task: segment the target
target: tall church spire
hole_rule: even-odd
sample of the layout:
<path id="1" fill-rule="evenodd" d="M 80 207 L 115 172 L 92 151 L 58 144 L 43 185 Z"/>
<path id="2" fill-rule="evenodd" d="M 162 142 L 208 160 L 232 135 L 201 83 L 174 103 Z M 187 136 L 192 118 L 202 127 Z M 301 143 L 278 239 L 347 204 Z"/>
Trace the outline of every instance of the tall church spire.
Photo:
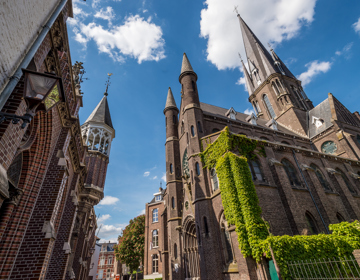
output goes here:
<path id="1" fill-rule="evenodd" d="M 183 57 L 181 71 L 179 78 L 179 82 L 183 76 L 187 74 L 191 74 L 195 75 L 197 81 L 197 76 L 192 67 L 186 54 L 185 52 L 183 55 Z"/>
<path id="2" fill-rule="evenodd" d="M 246 87 L 250 95 L 251 95 L 251 94 L 254 90 L 254 86 L 253 81 L 250 76 L 247 69 L 244 64 L 243 60 L 240 55 L 239 53 L 239 56 L 241 61 L 244 74 L 245 77 Z"/>

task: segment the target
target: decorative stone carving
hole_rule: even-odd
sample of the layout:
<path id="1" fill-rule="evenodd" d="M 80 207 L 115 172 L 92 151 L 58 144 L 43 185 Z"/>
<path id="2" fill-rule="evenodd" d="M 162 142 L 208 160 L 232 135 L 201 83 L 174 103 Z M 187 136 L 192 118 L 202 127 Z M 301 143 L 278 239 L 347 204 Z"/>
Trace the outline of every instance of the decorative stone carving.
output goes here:
<path id="1" fill-rule="evenodd" d="M 71 247 L 69 243 L 67 242 L 65 242 L 63 246 L 63 250 L 65 251 L 65 254 L 70 254 L 71 252 Z"/>
<path id="2" fill-rule="evenodd" d="M 42 231 L 43 232 L 45 233 L 45 238 L 48 239 L 54 239 L 56 238 L 55 233 L 54 225 L 53 224 L 51 221 L 45 221 L 43 226 Z"/>
<path id="3" fill-rule="evenodd" d="M 306 170 L 310 171 L 314 171 L 314 169 L 309 166 L 305 164 L 301 164 L 301 168 L 304 172 Z"/>
<path id="4" fill-rule="evenodd" d="M 283 166 L 283 164 L 277 160 L 273 158 L 269 158 L 268 160 L 271 167 L 272 166 L 274 165 Z"/>
<path id="5" fill-rule="evenodd" d="M 328 172 L 331 174 L 339 174 L 335 169 L 331 168 L 325 168 L 327 171 Z"/>

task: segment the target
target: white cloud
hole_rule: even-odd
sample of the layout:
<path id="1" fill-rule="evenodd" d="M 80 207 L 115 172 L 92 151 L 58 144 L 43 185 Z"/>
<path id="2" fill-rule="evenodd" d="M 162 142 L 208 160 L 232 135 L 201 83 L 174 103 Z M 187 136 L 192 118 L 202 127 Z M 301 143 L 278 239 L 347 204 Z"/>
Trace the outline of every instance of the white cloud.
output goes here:
<path id="1" fill-rule="evenodd" d="M 251 115 L 249 114 L 253 113 L 255 114 L 254 110 L 251 108 L 247 108 L 244 112 L 244 114 Z"/>
<path id="2" fill-rule="evenodd" d="M 327 72 L 331 67 L 332 62 L 319 62 L 316 60 L 317 61 L 313 61 L 305 65 L 308 69 L 307 71 L 299 75 L 297 78 L 302 81 L 302 85 L 304 86 L 309 83 L 310 83 L 313 78 L 318 74 Z"/>
<path id="3" fill-rule="evenodd" d="M 140 215 L 144 215 L 145 213 L 145 209 L 144 209 L 138 214 Z"/>
<path id="4" fill-rule="evenodd" d="M 353 42 L 352 42 L 350 43 L 349 43 L 343 47 L 344 48 L 340 51 L 336 51 L 335 54 L 339 56 L 345 54 L 347 54 L 351 49 L 353 45 Z"/>
<path id="5" fill-rule="evenodd" d="M 119 201 L 119 199 L 118 198 L 110 196 L 106 196 L 100 201 L 99 205 L 112 205 L 117 204 L 115 203 Z"/>
<path id="6" fill-rule="evenodd" d="M 161 178 L 165 183 L 166 181 L 166 173 L 163 173 L 163 176 Z"/>
<path id="7" fill-rule="evenodd" d="M 144 172 L 143 176 L 146 177 L 147 177 L 151 174 L 149 173 L 151 172 L 148 171 Z"/>
<path id="8" fill-rule="evenodd" d="M 101 238 L 100 242 L 106 242 L 110 241 L 113 242 L 117 242 L 118 235 L 119 236 L 122 232 L 122 230 L 126 227 L 125 223 L 124 225 L 106 225 L 102 224 L 99 232 L 98 237 Z"/>
<path id="9" fill-rule="evenodd" d="M 246 77 L 240 77 L 238 81 L 235 83 L 238 85 L 246 85 L 245 78 Z"/>
<path id="10" fill-rule="evenodd" d="M 152 178 L 153 180 L 157 179 L 157 176 L 155 176 Z"/>
<path id="11" fill-rule="evenodd" d="M 100 11 L 96 12 L 94 16 L 94 17 L 99 18 L 106 20 L 111 24 L 111 21 L 115 18 L 115 14 L 113 8 L 109 6 L 105 8 L 107 9 L 100 9 Z"/>
<path id="12" fill-rule="evenodd" d="M 164 49 L 165 41 L 162 37 L 163 33 L 161 27 L 151 22 L 151 17 L 146 20 L 138 15 L 126 17 L 123 25 L 114 26 L 110 29 L 106 29 L 100 25 L 98 25 L 93 22 L 86 25 L 84 24 L 80 24 L 80 29 L 82 34 L 88 40 L 92 39 L 96 42 L 99 52 L 107 53 L 114 61 L 123 62 L 126 55 L 137 59 L 139 64 L 144 61 L 158 61 L 161 59 L 165 58 Z"/>
<path id="13" fill-rule="evenodd" d="M 101 0 L 93 0 L 92 3 L 92 8 L 97 8 Z"/>
<path id="14" fill-rule="evenodd" d="M 357 22 L 356 22 L 352 25 L 356 33 L 357 32 L 360 36 L 360 17 Z"/>
<path id="15" fill-rule="evenodd" d="M 104 214 L 106 215 L 102 215 L 98 218 L 97 222 L 100 224 L 107 220 L 111 217 L 110 214 Z"/>
<path id="16" fill-rule="evenodd" d="M 207 39 L 207 60 L 213 63 L 220 70 L 228 68 L 232 69 L 240 66 L 240 61 L 238 57 L 239 49 L 244 58 L 246 57 L 242 40 L 240 26 L 232 7 L 239 4 L 238 9 L 243 18 L 251 29 L 264 44 L 271 41 L 274 46 L 284 40 L 288 40 L 297 35 L 302 26 L 313 21 L 314 11 L 316 0 L 257 0 L 249 1 L 229 0 L 205 0 L 206 7 L 201 11 L 200 32 L 200 36 Z"/>

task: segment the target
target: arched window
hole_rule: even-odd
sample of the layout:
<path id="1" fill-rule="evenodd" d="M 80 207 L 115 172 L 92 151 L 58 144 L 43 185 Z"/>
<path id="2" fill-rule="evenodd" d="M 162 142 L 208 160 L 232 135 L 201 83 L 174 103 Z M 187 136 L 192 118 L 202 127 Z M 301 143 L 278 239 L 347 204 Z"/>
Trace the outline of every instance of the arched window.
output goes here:
<path id="1" fill-rule="evenodd" d="M 281 162 L 283 165 L 289 180 L 292 186 L 299 187 L 301 187 L 301 184 L 299 179 L 298 178 L 296 169 L 294 167 L 289 160 L 285 159 L 284 158 Z"/>
<path id="2" fill-rule="evenodd" d="M 278 88 L 273 81 L 272 84 L 271 83 L 273 89 L 277 96 L 278 94 L 279 96 L 280 92 Z"/>
<path id="3" fill-rule="evenodd" d="M 195 83 L 196 82 L 192 81 L 192 88 L 194 92 L 196 89 Z"/>
<path id="4" fill-rule="evenodd" d="M 214 128 L 212 131 L 212 133 L 215 133 L 221 131 L 217 128 Z"/>
<path id="5" fill-rule="evenodd" d="M 181 136 L 184 132 L 184 121 L 182 121 L 181 126 Z"/>
<path id="6" fill-rule="evenodd" d="M 208 226 L 207 219 L 205 216 L 203 219 L 204 223 L 204 228 L 206 237 L 209 233 L 209 229 Z"/>
<path id="7" fill-rule="evenodd" d="M 224 216 L 224 214 L 222 214 L 220 221 L 221 234 L 221 238 L 224 256 L 225 258 L 225 263 L 226 265 L 230 263 L 234 260 L 234 255 L 233 251 L 231 238 L 230 233 L 228 229 L 228 224 Z"/>
<path id="8" fill-rule="evenodd" d="M 167 125 L 167 118 L 166 116 L 165 121 L 166 127 Z"/>
<path id="9" fill-rule="evenodd" d="M 195 131 L 194 126 L 191 126 L 191 134 L 194 138 L 195 134 Z"/>
<path id="10" fill-rule="evenodd" d="M 315 220 L 310 213 L 306 212 L 305 216 L 308 226 L 309 229 L 311 234 L 318 234 L 319 232 L 317 225 Z"/>
<path id="11" fill-rule="evenodd" d="M 252 176 L 253 181 L 254 180 L 261 181 L 265 181 L 264 178 L 261 168 L 261 167 L 260 163 L 258 159 L 253 159 L 255 160 L 249 160 L 248 163 Z"/>
<path id="12" fill-rule="evenodd" d="M 325 190 L 330 191 L 331 191 L 331 189 L 328 182 L 327 181 L 320 170 L 315 164 L 311 164 L 310 166 L 314 171 L 315 169 L 315 173 L 320 183 Z"/>
<path id="13" fill-rule="evenodd" d="M 196 172 L 199 177 L 201 173 L 200 172 L 200 167 L 198 162 L 197 161 L 195 165 L 196 169 Z"/>
<path id="14" fill-rule="evenodd" d="M 156 222 L 158 222 L 158 209 L 154 209 L 153 212 L 153 223 Z"/>
<path id="15" fill-rule="evenodd" d="M 356 192 L 353 187 L 349 180 L 345 174 L 346 173 L 342 172 L 339 168 L 334 169 L 341 174 L 341 176 L 343 179 L 347 187 L 351 193 L 355 194 Z"/>
<path id="16" fill-rule="evenodd" d="M 177 259 L 177 245 L 175 242 L 174 247 L 174 258 Z"/>
<path id="17" fill-rule="evenodd" d="M 171 202 L 172 200 L 172 209 L 175 209 L 175 199 L 173 196 Z"/>
<path id="18" fill-rule="evenodd" d="M 176 117 L 177 116 L 173 115 L 173 124 L 176 124 Z"/>
<path id="19" fill-rule="evenodd" d="M 276 116 L 272 106 L 266 94 L 263 95 L 263 100 L 268 113 L 270 118 L 274 119 Z"/>
<path id="20" fill-rule="evenodd" d="M 173 171 L 173 166 L 174 165 L 170 164 L 170 172 L 172 175 Z"/>
<path id="21" fill-rule="evenodd" d="M 152 238 L 152 246 L 154 247 L 158 247 L 158 231 L 156 228 L 154 231 L 153 229 Z"/>
<path id="22" fill-rule="evenodd" d="M 339 213 L 337 213 L 336 216 L 339 222 L 340 223 L 346 221 L 343 216 Z"/>
<path id="23" fill-rule="evenodd" d="M 158 273 L 158 255 L 156 254 L 152 256 L 152 272 L 154 273 Z"/>
<path id="24" fill-rule="evenodd" d="M 211 179 L 212 187 L 213 191 L 215 191 L 219 188 L 219 184 L 217 174 L 215 169 L 214 168 L 210 170 Z"/>
<path id="25" fill-rule="evenodd" d="M 197 124 L 198 125 L 198 129 L 199 133 L 202 133 L 203 132 L 202 128 L 201 123 L 199 120 Z"/>
<path id="26" fill-rule="evenodd" d="M 284 91 L 283 90 L 282 84 L 280 83 L 278 79 L 276 79 L 276 84 L 280 92 Z"/>

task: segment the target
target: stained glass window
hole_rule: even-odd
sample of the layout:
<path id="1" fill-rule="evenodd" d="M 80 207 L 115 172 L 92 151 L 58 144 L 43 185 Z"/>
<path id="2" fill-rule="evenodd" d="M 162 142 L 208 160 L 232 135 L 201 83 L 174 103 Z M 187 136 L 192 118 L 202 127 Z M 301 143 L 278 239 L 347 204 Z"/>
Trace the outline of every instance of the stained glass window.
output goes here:
<path id="1" fill-rule="evenodd" d="M 321 151 L 324 153 L 329 154 L 334 154 L 337 150 L 337 145 L 332 141 L 327 141 L 323 143 L 321 147 Z"/>

